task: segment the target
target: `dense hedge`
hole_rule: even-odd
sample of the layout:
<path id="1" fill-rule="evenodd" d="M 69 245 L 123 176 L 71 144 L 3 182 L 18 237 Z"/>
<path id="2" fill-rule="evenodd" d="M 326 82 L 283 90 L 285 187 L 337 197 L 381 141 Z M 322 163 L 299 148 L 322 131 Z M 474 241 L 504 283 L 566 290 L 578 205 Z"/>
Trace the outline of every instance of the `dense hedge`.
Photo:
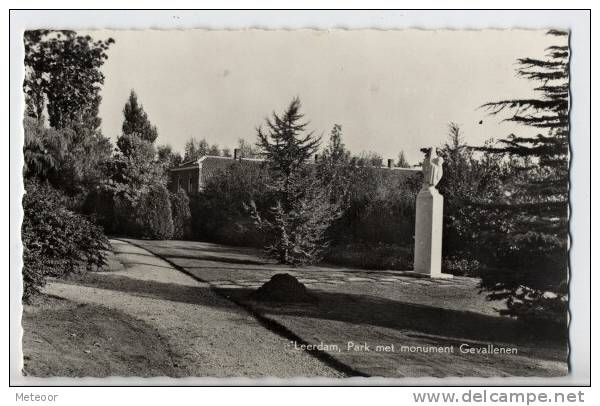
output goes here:
<path id="1" fill-rule="evenodd" d="M 105 262 L 104 250 L 109 249 L 109 244 L 101 229 L 80 215 L 66 209 L 58 192 L 46 184 L 30 180 L 25 185 L 26 192 L 23 199 L 23 205 L 24 215 L 22 227 L 23 257 L 23 279 L 24 285 L 23 300 L 28 301 L 31 296 L 39 291 L 48 276 L 64 276 L 82 269 L 89 269 L 103 266 Z"/>
<path id="2" fill-rule="evenodd" d="M 390 267 L 390 263 L 394 264 L 393 268 L 409 265 L 413 258 L 406 253 L 412 252 L 412 242 L 414 231 L 414 220 L 415 200 L 420 184 L 420 175 L 400 176 L 379 168 L 363 167 L 350 169 L 352 182 L 344 187 L 346 203 L 343 216 L 334 222 L 328 233 L 328 238 L 331 242 L 331 252 L 325 258 L 331 262 L 380 269 Z M 210 179 L 202 193 L 191 197 L 192 233 L 194 238 L 228 244 L 263 247 L 270 237 L 257 230 L 247 210 L 249 202 L 254 201 L 263 211 L 273 206 L 270 190 L 270 179 L 268 170 L 264 167 L 236 163 Z M 374 248 L 380 254 L 370 258 L 358 252 L 365 253 Z M 383 252 L 402 253 L 401 258 L 396 257 L 384 258 Z"/>
<path id="3" fill-rule="evenodd" d="M 354 169 L 352 176 L 353 181 L 348 185 L 347 206 L 342 217 L 332 225 L 330 232 L 333 244 L 338 246 L 351 244 L 370 245 L 389 244 L 403 246 L 412 246 L 414 231 L 416 196 L 421 185 L 421 178 L 419 173 L 402 176 L 384 169 L 368 167 Z"/>
<path id="4" fill-rule="evenodd" d="M 156 184 L 149 187 L 147 192 L 143 193 L 140 200 L 129 218 L 128 224 L 133 224 L 132 231 L 142 238 L 157 239 L 169 239 L 173 237 L 173 221 L 171 215 L 171 204 L 168 189 L 163 184 Z"/>
<path id="5" fill-rule="evenodd" d="M 109 189 L 101 187 L 89 194 L 84 207 L 87 214 L 98 224 L 104 227 L 105 231 L 110 234 L 139 238 L 156 239 L 171 239 L 174 234 L 174 225 L 172 216 L 171 199 L 168 189 L 163 184 L 155 184 L 149 186 L 134 200 L 123 194 L 118 194 Z"/>
<path id="6" fill-rule="evenodd" d="M 192 197 L 190 201 L 192 220 L 192 238 L 234 245 L 260 247 L 264 245 L 265 236 L 257 230 L 246 207 L 251 201 L 255 201 L 259 208 L 268 208 L 274 203 L 269 200 L 267 192 L 269 181 L 268 171 L 260 165 L 245 165 L 238 163 L 233 163 L 228 168 L 213 176 L 206 186 L 203 192 Z"/>

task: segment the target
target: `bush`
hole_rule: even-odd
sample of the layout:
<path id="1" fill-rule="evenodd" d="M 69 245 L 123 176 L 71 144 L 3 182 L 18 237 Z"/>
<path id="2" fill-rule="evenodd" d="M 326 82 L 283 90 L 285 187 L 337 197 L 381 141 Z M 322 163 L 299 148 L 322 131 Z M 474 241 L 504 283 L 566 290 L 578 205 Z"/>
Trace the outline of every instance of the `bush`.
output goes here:
<path id="1" fill-rule="evenodd" d="M 271 203 L 266 192 L 269 176 L 266 168 L 259 164 L 247 162 L 243 163 L 235 162 L 214 175 L 207 183 L 202 193 L 191 197 L 190 202 L 190 207 L 192 218 L 192 236 L 199 239 L 234 245 L 259 247 L 263 245 L 263 236 L 255 227 L 244 205 L 254 200 L 258 207 L 270 207 Z"/>
<path id="2" fill-rule="evenodd" d="M 356 243 L 410 245 L 413 241 L 414 232 L 416 196 L 421 185 L 421 178 L 419 174 L 400 176 L 394 172 L 377 168 L 364 167 L 354 169 L 352 176 L 353 181 L 348 187 L 346 209 L 343 216 L 333 224 L 330 230 L 330 237 L 334 245 L 340 245 Z"/>
<path id="3" fill-rule="evenodd" d="M 119 234 L 122 228 L 118 222 L 118 218 L 116 214 L 116 208 L 115 197 L 111 191 L 100 186 L 89 193 L 87 196 L 82 209 L 84 214 L 88 215 L 91 220 L 102 227 L 107 234 Z"/>
<path id="4" fill-rule="evenodd" d="M 175 193 L 170 193 L 170 198 L 172 214 L 173 228 L 173 238 L 177 238 L 179 239 L 188 237 L 190 233 L 191 221 L 190 201 L 185 191 L 181 188 Z"/>
<path id="5" fill-rule="evenodd" d="M 328 190 L 323 188 L 315 179 L 310 179 L 310 175 L 305 175 L 288 182 L 288 196 L 293 195 L 293 199 L 289 199 L 287 205 L 280 200 L 268 211 L 259 212 L 254 202 L 251 203 L 252 216 L 258 229 L 262 231 L 269 240 L 264 249 L 266 256 L 275 259 L 281 263 L 297 266 L 319 262 L 329 247 L 329 241 L 326 237 L 326 231 L 335 219 L 341 215 L 340 205 L 330 201 Z M 298 182 L 291 186 L 294 181 Z"/>
<path id="6" fill-rule="evenodd" d="M 52 186 L 71 198 L 71 206 L 77 206 L 81 205 L 81 197 L 85 195 L 106 176 L 103 172 L 106 161 L 110 158 L 112 147 L 109 140 L 98 133 L 81 128 L 76 129 L 64 128 L 59 130 L 44 127 L 31 118 L 25 118 L 24 123 L 24 146 L 23 150 L 25 165 L 23 174 L 25 178 L 33 178 L 44 181 L 48 181 Z"/>
<path id="7" fill-rule="evenodd" d="M 47 276 L 61 277 L 82 269 L 89 269 L 103 266 L 105 262 L 104 250 L 109 249 L 109 244 L 101 229 L 90 222 L 83 217 L 66 209 L 58 192 L 46 184 L 35 181 L 26 181 L 26 193 L 23 199 L 24 218 L 22 228 L 22 240 L 24 249 L 23 260 L 24 301 L 28 301 L 32 295 L 36 294 L 44 284 Z"/>
<path id="8" fill-rule="evenodd" d="M 508 308 L 503 314 L 531 320 L 538 319 L 551 320 L 562 323 L 566 323 L 568 311 L 567 299 L 568 295 L 568 235 L 551 235 L 538 232 L 541 227 L 539 215 L 517 216 L 512 212 L 497 211 L 490 215 L 482 230 L 480 246 L 478 251 L 482 265 L 481 272 L 481 286 L 490 291 L 489 298 L 493 300 L 504 300 Z"/>
<path id="9" fill-rule="evenodd" d="M 169 239 L 173 237 L 174 229 L 170 196 L 167 187 L 160 183 L 147 186 L 134 198 L 126 193 L 117 193 L 111 188 L 101 187 L 89 194 L 84 206 L 85 212 L 98 224 L 102 226 L 110 234 L 122 235 L 137 238 L 160 239 Z"/>
<path id="10" fill-rule="evenodd" d="M 456 256 L 443 256 L 442 261 L 442 272 L 458 276 L 462 276 L 475 277 L 479 276 L 481 266 L 480 262 L 474 259 L 468 257 Z"/>
<path id="11" fill-rule="evenodd" d="M 412 269 L 413 255 L 413 246 L 402 246 L 394 244 L 376 243 L 354 243 L 341 246 L 333 246 L 325 258 L 326 262 L 337 265 L 367 269 L 378 270 L 383 270 L 387 269 L 407 271 Z"/>
<path id="12" fill-rule="evenodd" d="M 142 238 L 157 239 L 169 239 L 173 237 L 173 221 L 171 215 L 171 206 L 168 189 L 163 184 L 157 184 L 149 187 L 148 191 L 142 195 L 136 207 L 134 207 L 127 219 L 126 223 L 132 226 L 131 231 L 138 236 Z"/>

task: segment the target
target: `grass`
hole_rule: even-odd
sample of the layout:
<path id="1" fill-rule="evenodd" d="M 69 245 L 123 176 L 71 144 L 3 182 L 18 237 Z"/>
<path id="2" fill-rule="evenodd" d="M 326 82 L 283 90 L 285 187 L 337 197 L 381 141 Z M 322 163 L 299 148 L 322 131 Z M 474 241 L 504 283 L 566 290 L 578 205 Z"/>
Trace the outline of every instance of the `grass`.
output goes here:
<path id="1" fill-rule="evenodd" d="M 539 331 L 519 321 L 501 317 L 484 315 L 466 311 L 414 304 L 410 299 L 405 302 L 390 300 L 380 296 L 361 294 L 358 288 L 353 292 L 338 290 L 311 290 L 318 301 L 316 305 L 286 305 L 254 302 L 246 290 L 230 289 L 227 294 L 250 305 L 264 316 L 275 321 L 312 344 L 336 344 L 340 350 L 328 351 L 331 356 L 354 369 L 370 376 L 397 377 L 500 376 L 561 376 L 567 374 L 567 338 L 563 331 Z M 488 344 L 517 351 L 512 355 L 501 354 L 461 353 L 460 348 L 465 345 L 476 348 L 486 348 Z M 428 347 L 443 347 L 452 348 L 452 353 L 430 353 L 418 350 Z M 395 347 L 390 351 L 376 351 L 377 346 L 390 348 Z M 357 345 L 365 344 L 369 350 L 356 350 Z M 402 346 L 416 350 L 401 351 Z"/>
<path id="2" fill-rule="evenodd" d="M 24 306 L 22 321 L 23 329 L 23 337 L 24 375 L 40 377 L 75 376 L 105 377 L 112 376 L 172 376 L 174 372 L 170 348 L 155 331 L 143 322 L 118 311 L 95 305 L 79 303 L 46 295 L 39 295 L 33 299 L 32 304 Z"/>
<path id="3" fill-rule="evenodd" d="M 301 268 L 287 268 L 263 262 L 250 250 L 197 242 L 169 242 L 137 241 L 146 248 L 163 256 L 199 278 L 215 285 L 221 294 L 252 308 L 262 316 L 277 323 L 310 344 L 335 344 L 341 348 L 341 352 L 333 351 L 328 354 L 354 370 L 373 376 L 395 377 L 498 376 L 561 376 L 568 373 L 568 329 L 550 326 L 546 329 L 499 315 L 497 308 L 503 308 L 502 302 L 491 302 L 480 292 L 477 279 L 460 277 L 441 281 L 399 276 L 392 271 L 373 271 L 326 266 L 316 266 Z M 255 282 L 259 285 L 273 275 L 282 272 L 290 273 L 300 279 L 311 280 L 309 291 L 318 298 L 317 304 L 299 305 L 277 305 L 254 302 L 250 297 L 253 291 L 242 284 L 233 288 L 226 287 L 223 281 Z M 345 351 L 349 342 L 377 345 L 414 346 L 453 346 L 454 354 Z M 465 354 L 458 352 L 461 344 L 484 347 L 488 344 L 517 349 L 517 355 Z M 359 281 L 334 284 L 344 274 L 346 278 L 360 277 Z M 367 280 L 379 277 L 377 282 Z"/>

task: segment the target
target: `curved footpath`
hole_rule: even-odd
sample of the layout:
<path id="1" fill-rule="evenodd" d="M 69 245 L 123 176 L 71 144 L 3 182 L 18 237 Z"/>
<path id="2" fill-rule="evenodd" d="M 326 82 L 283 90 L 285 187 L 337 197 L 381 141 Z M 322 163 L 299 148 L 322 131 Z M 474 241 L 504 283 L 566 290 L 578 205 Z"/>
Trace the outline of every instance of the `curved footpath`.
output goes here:
<path id="1" fill-rule="evenodd" d="M 198 281 L 174 268 L 168 263 L 145 250 L 120 240 L 111 240 L 116 259 L 112 261 L 111 271 L 88 273 L 69 281 L 52 281 L 45 287 L 45 293 L 77 302 L 98 305 L 121 311 L 148 324 L 167 341 L 174 357 L 173 363 L 177 366 L 177 376 L 238 377 L 342 377 L 342 374 L 305 352 L 291 349 L 287 340 L 261 326 L 259 322 L 246 311 L 229 301 L 216 295 L 207 284 Z"/>

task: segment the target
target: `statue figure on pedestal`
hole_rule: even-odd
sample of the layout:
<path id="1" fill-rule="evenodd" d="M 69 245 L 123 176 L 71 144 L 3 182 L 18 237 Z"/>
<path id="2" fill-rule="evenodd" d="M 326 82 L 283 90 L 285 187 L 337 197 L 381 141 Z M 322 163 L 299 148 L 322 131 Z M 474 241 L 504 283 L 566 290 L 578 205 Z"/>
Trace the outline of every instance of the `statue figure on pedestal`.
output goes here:
<path id="1" fill-rule="evenodd" d="M 432 147 L 428 152 L 422 164 L 423 180 L 423 185 L 416 199 L 415 224 L 415 239 L 414 262 L 413 270 L 418 274 L 433 278 L 452 278 L 451 274 L 442 273 L 442 245 L 444 197 L 440 194 L 436 188 L 443 175 L 443 158 L 437 155 L 436 149 Z"/>
<path id="2" fill-rule="evenodd" d="M 443 158 L 437 155 L 436 149 L 432 147 L 429 153 L 426 157 L 424 161 L 422 166 L 423 176 L 423 189 L 437 186 L 442 177 L 443 173 Z"/>

